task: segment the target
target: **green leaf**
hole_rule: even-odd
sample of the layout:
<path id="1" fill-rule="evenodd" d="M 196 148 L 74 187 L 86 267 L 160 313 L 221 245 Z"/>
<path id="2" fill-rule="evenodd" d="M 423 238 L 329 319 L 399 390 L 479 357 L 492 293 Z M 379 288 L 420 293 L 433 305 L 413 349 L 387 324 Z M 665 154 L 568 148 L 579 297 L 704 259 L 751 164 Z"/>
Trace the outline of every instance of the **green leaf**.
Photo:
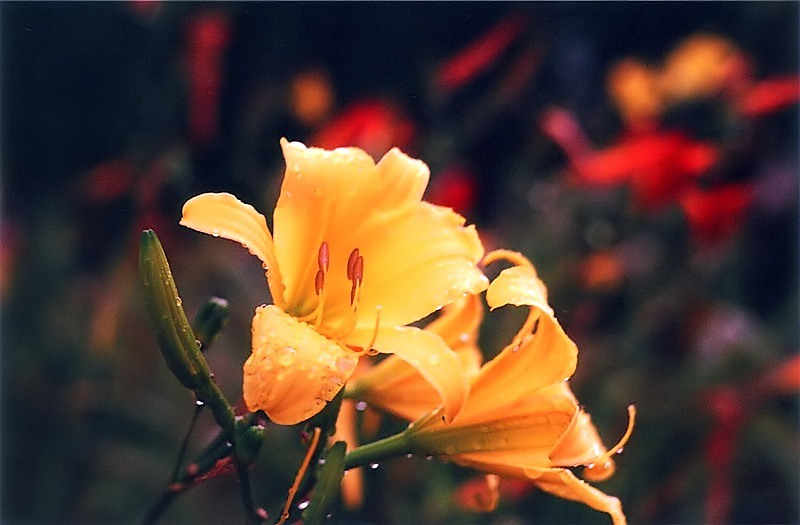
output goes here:
<path id="1" fill-rule="evenodd" d="M 338 495 L 341 481 L 344 474 L 344 459 L 346 451 L 345 441 L 338 441 L 331 446 L 326 455 L 324 463 L 320 469 L 316 486 L 310 503 L 303 515 L 305 525 L 316 525 L 321 524 L 329 512 Z"/>

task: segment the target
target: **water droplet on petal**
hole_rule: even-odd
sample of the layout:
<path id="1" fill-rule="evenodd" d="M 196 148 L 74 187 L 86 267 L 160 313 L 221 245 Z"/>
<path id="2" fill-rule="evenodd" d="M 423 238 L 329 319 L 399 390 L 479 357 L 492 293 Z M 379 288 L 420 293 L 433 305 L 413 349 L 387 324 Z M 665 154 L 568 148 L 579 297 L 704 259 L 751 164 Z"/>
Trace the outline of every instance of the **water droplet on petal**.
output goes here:
<path id="1" fill-rule="evenodd" d="M 379 468 L 379 463 L 375 462 L 370 464 L 370 469 L 375 470 Z"/>
<path id="2" fill-rule="evenodd" d="M 205 405 L 205 402 L 199 399 L 195 402 L 196 406 L 201 407 Z"/>
<path id="3" fill-rule="evenodd" d="M 220 235 L 219 230 L 215 229 L 212 232 L 212 236 L 215 237 L 219 237 Z"/>
<path id="4" fill-rule="evenodd" d="M 430 365 L 435 366 L 437 366 L 440 362 L 440 357 L 437 355 L 433 354 L 428 357 L 428 361 Z"/>
<path id="5" fill-rule="evenodd" d="M 309 506 L 310 502 L 310 500 L 305 500 L 298 503 L 297 507 L 299 510 L 303 510 L 307 508 Z"/>
<path id="6" fill-rule="evenodd" d="M 181 306 L 182 304 L 182 299 L 178 296 L 177 295 L 175 299 L 177 306 Z"/>
<path id="7" fill-rule="evenodd" d="M 406 458 L 411 459 L 415 456 L 411 453 L 408 453 L 406 456 Z"/>
<path id="8" fill-rule="evenodd" d="M 279 349 L 277 353 L 278 362 L 281 366 L 285 367 L 289 366 L 293 364 L 296 358 L 297 353 L 295 349 L 287 346 Z"/>
<path id="9" fill-rule="evenodd" d="M 363 401 L 360 401 L 356 403 L 355 407 L 357 411 L 365 411 L 368 405 L 367 403 Z"/>

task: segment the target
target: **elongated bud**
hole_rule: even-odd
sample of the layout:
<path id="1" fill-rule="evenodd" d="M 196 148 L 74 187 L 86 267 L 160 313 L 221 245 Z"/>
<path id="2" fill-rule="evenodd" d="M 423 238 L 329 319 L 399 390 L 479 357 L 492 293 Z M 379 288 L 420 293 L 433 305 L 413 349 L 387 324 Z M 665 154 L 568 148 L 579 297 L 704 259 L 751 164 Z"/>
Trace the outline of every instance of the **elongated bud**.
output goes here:
<path id="1" fill-rule="evenodd" d="M 196 389 L 200 383 L 200 377 L 203 372 L 198 366 L 198 359 L 205 361 L 200 352 L 200 346 L 190 326 L 184 311 L 163 249 L 154 231 L 144 230 L 140 242 L 139 265 L 140 280 L 144 291 L 144 302 L 153 326 L 159 346 L 169 368 L 180 382 L 189 389 Z"/>
<path id="2" fill-rule="evenodd" d="M 228 302 L 224 299 L 216 297 L 212 297 L 199 309 L 194 318 L 192 324 L 196 338 L 200 343 L 200 350 L 205 352 L 211 344 L 217 337 L 226 324 L 229 310 Z"/>

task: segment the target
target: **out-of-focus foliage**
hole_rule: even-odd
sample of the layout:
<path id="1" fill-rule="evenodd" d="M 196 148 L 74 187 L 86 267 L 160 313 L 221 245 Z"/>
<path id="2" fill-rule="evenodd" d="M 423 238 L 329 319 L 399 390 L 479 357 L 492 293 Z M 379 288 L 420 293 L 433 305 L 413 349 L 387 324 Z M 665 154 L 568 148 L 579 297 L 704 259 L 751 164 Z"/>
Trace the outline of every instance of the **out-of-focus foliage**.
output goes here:
<path id="1" fill-rule="evenodd" d="M 168 372 L 150 330 L 136 279 L 136 252 L 141 229 L 155 228 L 165 247 L 189 317 L 212 296 L 225 297 L 231 309 L 227 326 L 206 356 L 222 390 L 232 401 L 241 397 L 241 367 L 249 352 L 251 313 L 264 299 L 263 273 L 239 247 L 202 238 L 177 226 L 182 202 L 201 191 L 230 191 L 266 210 L 273 206 L 282 168 L 278 140 L 281 136 L 328 148 L 353 144 L 378 157 L 394 144 L 431 165 L 430 199 L 456 208 L 482 229 L 487 247 L 506 246 L 526 253 L 547 285 L 556 315 L 581 350 L 573 387 L 608 441 L 625 430 L 625 405 L 637 404 L 637 426 L 603 491 L 619 496 L 631 523 L 794 523 L 798 521 L 798 384 L 797 274 L 798 114 L 791 79 L 797 80 L 797 3 L 655 4 L 206 4 L 135 2 L 93 4 L 3 3 L 2 14 L 2 221 L 0 225 L 0 299 L 2 307 L 2 519 L 3 523 L 138 522 L 164 490 L 194 409 L 193 399 Z M 349 522 L 440 523 L 464 522 L 605 523 L 608 517 L 514 483 L 500 482 L 500 505 L 492 515 L 473 514 L 464 508 L 471 472 L 422 458 L 397 458 L 365 472 L 365 503 L 360 510 L 335 509 L 335 518 Z M 252 476 L 257 501 L 276 518 L 303 453 L 294 430 L 272 426 Z M 165 516 L 167 522 L 218 523 L 245 519 L 232 474 L 203 483 L 178 498 Z M 687 40 L 700 33 L 721 39 L 697 67 L 705 83 L 670 85 Z M 496 353 L 520 323 L 513 313 L 490 314 L 481 347 Z M 586 150 L 606 174 L 622 164 L 625 173 L 607 185 L 581 175 Z M 214 424 L 205 413 L 189 447 L 196 451 L 212 439 Z M 554 138 L 547 115 L 561 115 L 581 133 Z M 377 421 L 369 410 L 357 416 L 378 432 L 401 428 L 390 417 Z M 657 83 L 673 98 L 648 98 Z"/>

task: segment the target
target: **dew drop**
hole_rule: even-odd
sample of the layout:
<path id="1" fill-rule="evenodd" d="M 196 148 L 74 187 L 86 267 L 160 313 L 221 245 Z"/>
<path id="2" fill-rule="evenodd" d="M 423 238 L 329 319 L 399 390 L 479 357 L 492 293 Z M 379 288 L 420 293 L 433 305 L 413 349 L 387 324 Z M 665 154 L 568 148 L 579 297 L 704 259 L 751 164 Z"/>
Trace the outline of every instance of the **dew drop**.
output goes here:
<path id="1" fill-rule="evenodd" d="M 299 163 L 295 162 L 293 165 L 293 170 L 298 174 L 300 174 L 301 168 Z"/>
<path id="2" fill-rule="evenodd" d="M 379 468 L 379 463 L 375 462 L 370 464 L 370 469 L 375 470 Z"/>
<path id="3" fill-rule="evenodd" d="M 433 456 L 431 455 L 427 455 L 425 458 L 426 461 L 431 461 L 433 458 Z"/>
<path id="4" fill-rule="evenodd" d="M 320 465 L 324 465 L 326 461 L 326 459 L 325 458 L 321 458 L 318 460 L 318 464 Z"/>
<path id="5" fill-rule="evenodd" d="M 435 366 L 437 366 L 440 362 L 440 357 L 437 355 L 433 354 L 428 357 L 428 361 L 430 365 Z"/>
<path id="6" fill-rule="evenodd" d="M 205 405 L 205 402 L 199 399 L 195 401 L 196 406 L 201 407 Z"/>
<path id="7" fill-rule="evenodd" d="M 355 407 L 357 411 L 365 411 L 368 405 L 365 401 L 360 401 L 356 403 Z"/>
<path id="8" fill-rule="evenodd" d="M 212 236 L 215 237 L 215 238 L 220 236 L 219 230 L 215 229 L 212 232 Z"/>
<path id="9" fill-rule="evenodd" d="M 278 362 L 281 366 L 285 367 L 289 366 L 294 363 L 297 353 L 295 349 L 287 346 L 279 349 L 277 353 Z"/>
<path id="10" fill-rule="evenodd" d="M 411 453 L 408 453 L 406 456 L 406 458 L 411 459 L 415 456 Z"/>
<path id="11" fill-rule="evenodd" d="M 177 306 L 181 306 L 182 304 L 182 299 L 178 296 L 176 296 L 175 301 Z"/>
<path id="12" fill-rule="evenodd" d="M 464 333 L 459 336 L 459 341 L 464 343 L 468 341 L 469 339 L 469 335 L 466 333 Z"/>
<path id="13" fill-rule="evenodd" d="M 623 452 L 624 448 L 625 447 L 620 447 L 614 452 L 617 454 L 621 454 Z"/>
<path id="14" fill-rule="evenodd" d="M 303 510 L 307 508 L 309 506 L 310 502 L 310 500 L 305 500 L 298 503 L 297 507 L 299 510 Z"/>

